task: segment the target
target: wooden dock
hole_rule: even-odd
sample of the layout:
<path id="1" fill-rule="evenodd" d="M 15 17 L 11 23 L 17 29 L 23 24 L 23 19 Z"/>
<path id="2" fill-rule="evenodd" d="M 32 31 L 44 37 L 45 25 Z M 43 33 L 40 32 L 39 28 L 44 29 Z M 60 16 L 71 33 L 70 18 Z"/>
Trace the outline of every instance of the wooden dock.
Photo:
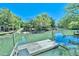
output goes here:
<path id="1" fill-rule="evenodd" d="M 57 44 L 55 42 L 48 39 L 46 40 L 40 41 L 27 44 L 19 46 L 18 49 L 19 50 L 25 49 L 25 47 L 28 51 L 30 55 L 35 55 L 41 52 L 54 48 Z"/>
<path id="2" fill-rule="evenodd" d="M 56 42 L 49 39 L 43 40 L 42 41 L 37 41 L 38 42 L 28 43 L 28 44 L 20 45 L 20 46 L 19 45 L 17 49 L 18 49 L 18 51 L 19 51 L 18 54 L 19 55 L 19 52 L 21 52 L 23 49 L 26 49 L 28 51 L 29 55 L 35 55 L 45 51 L 51 49 L 57 46 L 57 43 L 55 43 Z M 23 54 L 23 53 L 22 53 Z M 20 54 L 21 55 L 21 54 Z M 22 55 L 23 56 L 23 55 Z"/>

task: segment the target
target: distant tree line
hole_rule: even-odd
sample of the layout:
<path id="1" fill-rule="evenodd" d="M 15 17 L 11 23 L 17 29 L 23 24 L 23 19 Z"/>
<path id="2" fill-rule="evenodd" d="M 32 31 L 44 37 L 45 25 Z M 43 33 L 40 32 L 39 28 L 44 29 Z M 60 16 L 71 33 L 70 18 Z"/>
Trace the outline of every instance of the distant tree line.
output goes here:
<path id="1" fill-rule="evenodd" d="M 24 22 L 23 22 L 21 18 L 18 16 L 17 16 L 10 11 L 9 9 L 5 8 L 1 8 L 0 11 L 0 31 L 4 31 L 17 30 L 21 28 L 21 27 L 24 28 L 25 31 L 30 31 L 34 29 L 34 30 L 38 31 L 45 30 L 49 30 L 56 25 L 53 24 L 55 23 L 52 17 L 48 16 L 49 15 L 44 13 L 37 16 L 32 19 L 31 21 L 27 22 L 28 21 Z"/>
<path id="2" fill-rule="evenodd" d="M 0 11 L 0 31 L 10 31 L 11 30 L 12 31 L 17 30 L 21 28 L 24 28 L 24 31 L 33 31 L 31 30 L 39 31 L 43 31 L 43 30 L 47 31 L 55 28 L 56 27 L 55 23 L 56 24 L 54 19 L 52 19 L 54 18 L 48 15 L 49 14 L 43 13 L 38 15 L 33 18 L 28 22 L 27 21 L 25 22 L 22 21 L 22 18 L 12 13 L 9 9 L 5 8 L 1 8 Z M 63 17 L 58 21 L 57 25 L 59 28 L 70 29 L 79 29 L 79 4 L 75 3 L 77 4 L 74 3 L 73 4 L 69 4 L 65 7 L 65 11 L 66 11 L 65 15 L 63 15 Z"/>
<path id="3" fill-rule="evenodd" d="M 47 30 L 45 31 L 51 30 L 51 27 L 52 29 L 55 25 L 54 19 L 51 17 L 47 15 L 49 14 L 44 13 L 42 14 L 41 14 L 32 19 L 30 22 L 26 22 L 24 26 L 25 30 L 33 30 L 40 31 Z"/>

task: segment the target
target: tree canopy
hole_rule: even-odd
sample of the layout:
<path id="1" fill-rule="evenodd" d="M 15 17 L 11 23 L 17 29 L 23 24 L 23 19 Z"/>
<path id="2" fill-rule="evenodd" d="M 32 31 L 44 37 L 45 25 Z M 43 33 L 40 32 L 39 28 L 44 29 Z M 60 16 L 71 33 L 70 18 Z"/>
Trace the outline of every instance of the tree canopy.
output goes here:
<path id="1" fill-rule="evenodd" d="M 34 29 L 39 31 L 42 30 L 49 30 L 56 26 L 55 24 L 55 20 L 52 18 L 54 17 L 52 17 L 46 13 L 42 13 L 38 15 L 33 18 L 28 22 L 26 21 L 27 22 L 23 22 L 21 18 L 18 16 L 12 13 L 9 9 L 5 8 L 1 8 L 0 11 L 0 26 L 6 27 L 5 28 L 8 32 L 8 29 L 15 30 L 16 30 L 22 27 L 27 30 L 32 30 L 33 27 Z M 67 29 L 79 29 L 79 4 L 75 3 L 71 3 L 73 4 L 69 4 L 64 8 L 66 12 L 65 13 L 65 14 L 61 19 L 60 21 L 59 19 L 58 26 L 59 27 Z"/>
<path id="2" fill-rule="evenodd" d="M 56 25 L 53 23 L 55 23 L 52 17 L 51 17 L 47 14 L 45 13 L 41 13 L 43 14 L 40 14 L 36 16 L 30 21 L 25 23 L 26 30 L 28 28 L 34 28 L 34 29 L 39 31 L 42 30 L 48 30 Z"/>
<path id="3" fill-rule="evenodd" d="M 44 13 L 42 14 L 41 14 L 35 17 L 33 21 L 34 25 L 35 28 L 39 30 L 45 29 L 48 30 L 48 28 L 54 27 L 54 19 L 53 21 L 52 17 L 48 16 L 49 15 Z"/>
<path id="4" fill-rule="evenodd" d="M 16 29 L 20 28 L 21 25 L 20 25 L 22 21 L 21 22 L 21 18 L 12 13 L 9 9 L 5 8 L 1 8 L 0 11 L 0 26 L 2 26 L 6 29 L 4 30 L 11 29 Z"/>
<path id="5" fill-rule="evenodd" d="M 65 16 L 59 21 L 58 26 L 63 28 L 70 29 L 79 29 L 79 4 L 68 4 L 65 8 L 66 12 Z"/>

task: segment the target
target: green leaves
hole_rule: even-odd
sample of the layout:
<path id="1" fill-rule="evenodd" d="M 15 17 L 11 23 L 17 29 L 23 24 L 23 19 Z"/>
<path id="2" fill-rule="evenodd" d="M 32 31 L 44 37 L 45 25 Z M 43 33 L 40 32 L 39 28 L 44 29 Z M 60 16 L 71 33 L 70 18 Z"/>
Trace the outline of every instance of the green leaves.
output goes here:
<path id="1" fill-rule="evenodd" d="M 47 15 L 49 14 L 41 14 L 37 16 L 36 16 L 34 20 L 34 26 L 40 29 L 40 30 L 45 29 L 46 29 L 50 28 L 54 26 L 54 20 L 49 16 Z"/>
<path id="2" fill-rule="evenodd" d="M 43 14 L 38 15 L 30 21 L 25 23 L 24 28 L 26 29 L 33 28 L 38 31 L 44 30 L 48 30 L 53 27 L 54 27 L 55 22 L 54 22 L 53 18 L 48 15 L 48 14 L 45 13 Z"/>
<path id="3" fill-rule="evenodd" d="M 6 8 L 2 8 L 0 9 L 0 26 L 2 26 L 5 27 L 5 30 L 6 30 L 6 28 L 8 28 L 9 29 L 11 27 L 11 28 L 14 28 L 17 29 L 20 28 L 21 19 L 20 19 L 21 18 L 15 15 L 9 9 Z M 6 27 L 7 26 L 7 27 Z"/>
<path id="4" fill-rule="evenodd" d="M 68 4 L 65 8 L 66 12 L 67 11 L 65 15 L 62 19 L 63 20 L 59 21 L 58 26 L 61 27 L 68 29 L 79 29 L 79 4 Z"/>

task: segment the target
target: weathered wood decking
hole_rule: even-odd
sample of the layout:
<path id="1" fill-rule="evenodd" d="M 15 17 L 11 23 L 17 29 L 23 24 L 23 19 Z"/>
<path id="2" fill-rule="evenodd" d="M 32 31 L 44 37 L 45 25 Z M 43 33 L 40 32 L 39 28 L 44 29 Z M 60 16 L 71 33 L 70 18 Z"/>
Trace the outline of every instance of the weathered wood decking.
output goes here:
<path id="1" fill-rule="evenodd" d="M 56 44 L 58 43 L 54 43 L 56 42 L 49 40 L 51 39 L 47 39 L 45 40 L 44 40 L 36 42 L 26 44 L 18 46 L 17 50 L 19 51 L 18 54 L 19 56 L 19 52 L 24 49 L 28 50 L 29 55 L 35 55 L 45 51 L 53 48 L 58 45 Z M 23 53 L 23 52 L 22 51 L 22 53 Z M 20 53 L 20 55 L 21 55 L 21 54 Z"/>

